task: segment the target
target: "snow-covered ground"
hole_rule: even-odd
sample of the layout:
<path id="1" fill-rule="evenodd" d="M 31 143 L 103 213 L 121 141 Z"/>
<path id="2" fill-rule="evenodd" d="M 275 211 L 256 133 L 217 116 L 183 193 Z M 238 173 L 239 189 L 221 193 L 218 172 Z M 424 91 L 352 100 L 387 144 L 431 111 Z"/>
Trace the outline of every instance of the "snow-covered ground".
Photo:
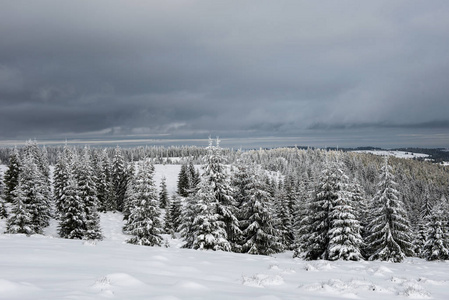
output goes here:
<path id="1" fill-rule="evenodd" d="M 283 253 L 272 257 L 230 253 L 181 249 L 179 240 L 166 238 L 170 247 L 151 247 L 131 245 L 124 242 L 127 237 L 121 232 L 122 216 L 118 213 L 107 213 L 101 215 L 101 223 L 105 240 L 96 243 L 56 238 L 56 221 L 45 231 L 46 236 L 39 235 L 31 236 L 3 234 L 5 226 L 4 220 L 0 220 L 0 299 L 47 299 L 162 299 L 166 300 L 187 299 L 258 299 L 262 300 L 291 299 L 449 299 L 449 262 L 429 262 L 414 258 L 398 264 L 384 262 L 304 261 L 292 258 L 292 252 Z"/>
<path id="2" fill-rule="evenodd" d="M 381 150 L 358 150 L 352 152 L 363 153 L 369 153 L 382 156 L 394 156 L 400 158 L 412 159 L 415 158 L 426 158 L 430 156 L 428 154 L 399 151 Z"/>

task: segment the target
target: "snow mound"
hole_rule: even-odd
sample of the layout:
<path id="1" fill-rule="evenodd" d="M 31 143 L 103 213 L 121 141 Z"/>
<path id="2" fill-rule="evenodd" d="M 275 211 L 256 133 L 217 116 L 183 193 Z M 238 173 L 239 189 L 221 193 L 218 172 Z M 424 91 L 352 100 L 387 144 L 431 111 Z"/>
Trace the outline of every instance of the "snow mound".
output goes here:
<path id="1" fill-rule="evenodd" d="M 284 284 L 284 280 L 281 276 L 277 275 L 257 274 L 249 277 L 245 276 L 242 276 L 242 284 L 246 286 L 256 287 L 263 288 L 267 286 L 276 286 Z"/>
<path id="2" fill-rule="evenodd" d="M 0 298 L 5 299 L 20 298 L 22 294 L 23 295 L 26 294 L 30 294 L 37 291 L 38 289 L 37 287 L 29 283 L 23 282 L 14 282 L 9 280 L 1 279 L 0 280 Z"/>
<path id="3" fill-rule="evenodd" d="M 205 286 L 199 283 L 192 281 L 185 280 L 181 280 L 176 283 L 175 286 L 177 288 L 188 290 L 195 290 L 199 291 L 202 290 L 206 290 L 209 289 Z"/>
<path id="4" fill-rule="evenodd" d="M 93 287 L 96 288 L 103 290 L 110 288 L 114 286 L 123 287 L 137 287 L 145 285 L 143 282 L 128 274 L 124 273 L 113 273 L 100 278 L 94 283 Z"/>

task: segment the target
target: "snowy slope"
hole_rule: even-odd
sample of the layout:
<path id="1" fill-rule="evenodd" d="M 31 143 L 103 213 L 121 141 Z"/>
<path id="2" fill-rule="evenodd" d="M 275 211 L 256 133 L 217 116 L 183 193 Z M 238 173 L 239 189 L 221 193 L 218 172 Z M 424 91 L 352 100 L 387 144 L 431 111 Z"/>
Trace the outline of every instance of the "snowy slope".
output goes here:
<path id="1" fill-rule="evenodd" d="M 270 257 L 220 252 L 211 252 L 179 249 L 180 240 L 170 240 L 170 248 L 137 246 L 124 243 L 126 237 L 121 231 L 122 222 L 120 213 L 103 213 L 101 223 L 106 240 L 94 244 L 77 240 L 67 240 L 46 236 L 0 235 L 0 299 L 166 299 L 305 299 L 449 299 L 449 262 L 428 262 L 418 259 L 408 259 L 405 263 L 397 264 L 382 262 L 351 262 L 303 261 L 291 258 L 293 253 L 285 253 Z M 56 227 L 54 222 L 45 234 L 54 235 Z M 4 232 L 4 220 L 0 224 L 0 231 Z"/>

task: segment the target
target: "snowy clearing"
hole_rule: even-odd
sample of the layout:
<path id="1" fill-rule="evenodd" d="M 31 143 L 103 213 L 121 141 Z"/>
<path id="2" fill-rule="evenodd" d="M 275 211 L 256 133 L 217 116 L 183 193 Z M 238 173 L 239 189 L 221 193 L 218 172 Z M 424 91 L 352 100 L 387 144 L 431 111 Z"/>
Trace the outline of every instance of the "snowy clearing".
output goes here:
<path id="1" fill-rule="evenodd" d="M 166 300 L 185 299 L 363 299 L 449 299 L 449 262 L 429 262 L 414 258 L 398 264 L 384 262 L 304 261 L 292 258 L 292 252 L 287 252 L 271 257 L 219 252 L 180 249 L 180 240 L 169 239 L 170 248 L 137 246 L 124 243 L 127 237 L 121 232 L 122 218 L 121 213 L 107 213 L 100 216 L 105 239 L 99 243 L 56 238 L 56 224 L 54 220 L 43 236 L 4 235 L 5 221 L 0 219 L 0 299 L 162 299 Z"/>
<path id="2" fill-rule="evenodd" d="M 370 153 L 375 155 L 386 156 L 394 156 L 400 158 L 410 159 L 417 158 L 425 158 L 430 156 L 428 154 L 418 153 L 399 151 L 379 150 L 358 150 L 352 152 L 361 153 Z"/>

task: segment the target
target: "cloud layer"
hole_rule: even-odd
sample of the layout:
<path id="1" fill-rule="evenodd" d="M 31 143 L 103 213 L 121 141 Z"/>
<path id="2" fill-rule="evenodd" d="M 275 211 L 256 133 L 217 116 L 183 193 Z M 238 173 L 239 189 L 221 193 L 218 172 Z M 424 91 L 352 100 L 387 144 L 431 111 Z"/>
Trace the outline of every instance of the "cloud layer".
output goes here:
<path id="1" fill-rule="evenodd" d="M 386 145 L 401 144 L 432 146 L 448 146 L 449 134 L 449 81 L 449 3 L 445 1 L 215 1 L 39 1 L 28 3 L 18 1 L 3 1 L 0 16 L 0 139 L 140 136 L 171 139 L 206 138 L 210 134 L 230 138 L 249 138 L 276 137 L 290 144 L 297 137 L 297 144 L 308 141 L 319 143 L 366 144 Z"/>

